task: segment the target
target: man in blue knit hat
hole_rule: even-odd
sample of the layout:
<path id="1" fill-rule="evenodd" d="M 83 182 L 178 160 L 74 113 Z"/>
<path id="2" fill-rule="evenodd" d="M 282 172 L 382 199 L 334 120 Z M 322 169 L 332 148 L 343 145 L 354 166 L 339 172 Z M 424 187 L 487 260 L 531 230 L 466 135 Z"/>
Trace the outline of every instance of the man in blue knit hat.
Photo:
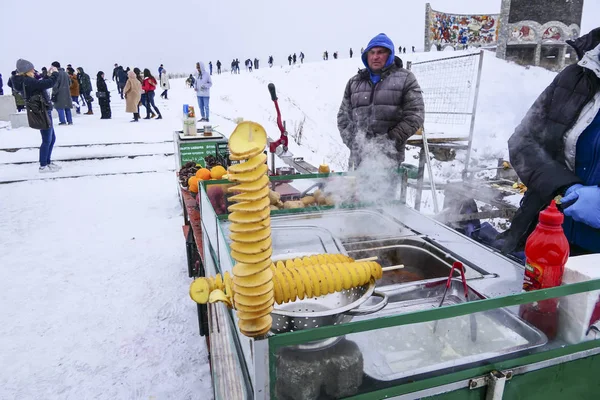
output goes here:
<path id="1" fill-rule="evenodd" d="M 383 155 L 395 166 L 399 166 L 404 159 L 406 141 L 422 127 L 424 119 L 424 104 L 421 90 L 413 73 L 403 68 L 402 60 L 395 56 L 393 43 L 385 34 L 381 33 L 372 39 L 362 54 L 362 60 L 366 68 L 361 70 L 347 82 L 342 103 L 337 116 L 338 127 L 343 142 L 350 150 L 349 168 L 357 167 L 365 158 Z"/>

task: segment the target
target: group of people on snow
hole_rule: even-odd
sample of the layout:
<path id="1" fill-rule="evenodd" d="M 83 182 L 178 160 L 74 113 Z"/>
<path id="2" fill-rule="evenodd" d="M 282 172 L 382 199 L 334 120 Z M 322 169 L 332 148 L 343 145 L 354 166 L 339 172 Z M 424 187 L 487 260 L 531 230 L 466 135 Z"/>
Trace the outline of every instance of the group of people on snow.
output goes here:
<path id="1" fill-rule="evenodd" d="M 43 173 L 58 171 L 61 167 L 52 162 L 52 151 L 57 137 L 52 119 L 52 110 L 56 108 L 60 125 L 73 125 L 73 107 L 77 114 L 81 114 L 81 107 L 88 106 L 85 115 L 94 115 L 92 104 L 94 102 L 92 82 L 89 76 L 81 66 L 75 69 L 69 63 L 65 70 L 58 61 L 53 61 L 50 68 L 44 67 L 38 72 L 32 63 L 22 58 L 16 61 L 16 67 L 8 81 L 19 112 L 27 109 L 29 125 L 40 130 L 42 141 L 39 152 L 39 171 Z M 168 100 L 169 79 L 163 64 L 159 68 L 159 82 L 146 67 L 143 72 L 138 68 L 131 70 L 115 64 L 112 77 L 116 84 L 119 95 L 126 100 L 126 112 L 133 114 L 133 123 L 140 120 L 139 108 L 142 104 L 146 109 L 146 119 L 156 118 L 162 120 L 162 116 L 155 102 L 155 91 L 159 84 L 163 90 L 161 97 Z M 96 97 L 102 119 L 111 119 L 110 94 L 103 71 L 98 71 L 96 77 Z"/>
<path id="2" fill-rule="evenodd" d="M 288 57 L 288 61 L 289 65 L 296 64 L 298 57 L 299 59 L 301 64 L 303 63 L 305 56 L 303 52 L 300 52 L 299 58 L 295 52 L 292 56 L 291 53 Z M 272 58 L 271 56 L 269 65 L 272 66 Z"/>

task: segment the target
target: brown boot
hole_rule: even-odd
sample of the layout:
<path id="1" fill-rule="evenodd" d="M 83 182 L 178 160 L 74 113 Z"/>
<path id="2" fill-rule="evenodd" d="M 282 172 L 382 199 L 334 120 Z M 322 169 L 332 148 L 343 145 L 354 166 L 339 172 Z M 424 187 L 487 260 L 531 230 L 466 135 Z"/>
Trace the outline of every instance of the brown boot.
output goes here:
<path id="1" fill-rule="evenodd" d="M 89 111 L 85 113 L 83 114 L 85 115 L 93 115 L 93 111 Z"/>

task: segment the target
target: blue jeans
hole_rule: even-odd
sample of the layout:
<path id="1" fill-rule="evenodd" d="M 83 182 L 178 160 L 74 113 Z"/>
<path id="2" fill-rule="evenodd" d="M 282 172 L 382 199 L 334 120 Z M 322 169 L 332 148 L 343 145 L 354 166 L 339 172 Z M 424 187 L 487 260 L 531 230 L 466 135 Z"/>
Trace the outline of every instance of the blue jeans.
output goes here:
<path id="1" fill-rule="evenodd" d="M 52 123 L 51 111 L 48 111 L 49 116 L 51 125 L 48 129 L 40 130 L 42 141 L 39 152 L 39 158 L 40 166 L 45 166 L 51 163 L 51 156 L 53 148 L 56 138 Z"/>
<path id="2" fill-rule="evenodd" d="M 209 97 L 207 96 L 197 96 L 199 106 L 200 110 L 201 116 L 204 119 L 209 120 Z"/>
<path id="3" fill-rule="evenodd" d="M 76 103 L 77 104 L 76 111 L 78 115 L 80 113 L 79 100 L 79 96 L 71 96 L 72 101 Z"/>
<path id="4" fill-rule="evenodd" d="M 72 122 L 72 116 L 71 109 L 57 109 L 57 111 L 59 118 L 60 123 L 64 123 L 63 124 L 66 122 L 69 123 L 70 125 Z M 66 116 L 66 120 L 65 122 L 65 114 Z"/>

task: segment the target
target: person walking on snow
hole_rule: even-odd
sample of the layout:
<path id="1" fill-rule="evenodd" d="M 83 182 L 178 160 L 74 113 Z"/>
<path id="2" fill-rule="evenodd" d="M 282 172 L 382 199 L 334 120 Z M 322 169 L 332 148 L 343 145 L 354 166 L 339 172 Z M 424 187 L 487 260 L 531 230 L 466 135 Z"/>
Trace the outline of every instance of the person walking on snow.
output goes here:
<path id="1" fill-rule="evenodd" d="M 212 86 L 212 81 L 210 75 L 206 70 L 203 62 L 199 62 L 197 65 L 197 69 L 195 79 L 195 89 L 202 118 L 198 121 L 203 122 L 209 122 L 209 111 L 210 89 Z"/>
<path id="2" fill-rule="evenodd" d="M 39 151 L 39 172 L 42 173 L 59 171 L 62 168 L 51 161 L 52 152 L 56 139 L 51 113 L 52 105 L 47 94 L 47 90 L 54 87 L 59 77 L 58 71 L 56 67 L 52 67 L 48 70 L 49 76 L 40 80 L 35 78 L 35 74 L 34 65 L 30 62 L 20 58 L 16 63 L 16 70 L 18 74 L 11 77 L 13 88 L 22 92 L 26 100 L 39 95 L 47 107 L 48 116 L 47 123 L 48 128 L 44 129 L 40 129 L 42 140 Z"/>
<path id="3" fill-rule="evenodd" d="M 169 80 L 167 71 L 163 68 L 162 74 L 160 78 L 160 85 L 163 90 L 161 94 L 161 98 L 168 99 L 168 91 L 170 88 Z"/>
<path id="4" fill-rule="evenodd" d="M 126 102 L 126 113 L 133 113 L 133 118 L 134 118 L 131 122 L 139 122 L 139 104 L 141 100 L 142 86 L 135 72 L 130 70 L 127 74 L 128 75 L 128 79 L 125 86 L 123 91 Z"/>
<path id="5" fill-rule="evenodd" d="M 221 65 L 222 65 L 220 61 L 221 60 L 217 60 L 216 67 L 217 65 L 217 74 L 221 75 L 219 74 L 221 74 Z"/>
<path id="6" fill-rule="evenodd" d="M 88 74 L 83 71 L 85 70 L 81 67 L 77 67 L 80 90 L 80 94 L 84 94 L 83 95 L 87 104 L 88 110 L 84 115 L 93 115 L 92 104 L 93 99 L 91 95 L 92 87 L 90 78 Z"/>
<path id="7" fill-rule="evenodd" d="M 301 52 L 300 55 L 300 61 L 302 65 L 305 57 L 305 56 L 303 52 Z"/>
<path id="8" fill-rule="evenodd" d="M 159 80 L 161 75 L 162 77 L 162 73 L 164 68 L 163 64 L 161 64 L 158 69 L 159 75 Z"/>
<path id="9" fill-rule="evenodd" d="M 353 52 L 352 48 L 350 48 L 349 53 L 350 58 L 354 57 L 353 56 Z"/>
<path id="10" fill-rule="evenodd" d="M 107 87 L 104 77 L 103 71 L 99 71 L 97 74 L 97 82 L 96 80 L 97 88 L 97 96 L 100 109 L 101 113 L 101 119 L 111 119 L 110 97 L 110 93 Z"/>
<path id="11" fill-rule="evenodd" d="M 297 57 L 296 53 L 294 53 L 292 58 L 293 62 L 294 65 L 295 63 L 296 65 Z"/>
<path id="12" fill-rule="evenodd" d="M 120 84 L 120 78 L 118 74 L 119 70 L 119 66 L 117 62 L 116 64 L 115 62 L 112 77 L 112 81 L 116 82 L 119 95 L 121 95 L 121 99 L 122 97 L 122 87 Z M 126 82 L 123 82 L 123 87 L 125 83 Z"/>
<path id="13" fill-rule="evenodd" d="M 383 32 L 371 40 L 362 55 L 362 60 L 366 68 L 361 70 L 348 81 L 337 116 L 337 123 L 343 143 L 350 149 L 349 167 L 358 166 L 369 157 L 372 162 L 374 157 L 384 155 L 393 167 L 399 167 L 404 160 L 406 141 L 424 125 L 424 103 L 422 93 L 416 78 L 412 72 L 403 68 L 402 60 L 395 56 L 393 43 Z"/>
<path id="14" fill-rule="evenodd" d="M 548 206 L 557 195 L 563 195 L 560 207 L 566 216 L 563 225 L 564 232 L 570 244 L 571 256 L 600 252 L 600 27 L 583 36 L 567 42 L 576 52 L 580 62 L 568 66 L 560 72 L 536 100 L 508 142 L 510 162 L 527 189 L 508 231 L 502 233 L 498 239 L 504 242 L 499 244 L 505 254 L 523 250 L 527 238 L 536 226 L 539 212 Z"/>
<path id="15" fill-rule="evenodd" d="M 0 72 L 0 95 L 4 95 L 3 86 L 2 75 Z"/>
<path id="16" fill-rule="evenodd" d="M 142 86 L 143 91 L 146 93 L 146 106 L 147 114 L 145 119 L 151 119 L 150 113 L 153 108 L 158 116 L 157 119 L 162 119 L 162 116 L 154 101 L 155 97 L 155 91 L 157 84 L 157 80 L 154 78 L 149 69 L 145 68 L 144 71 L 144 78 Z M 154 113 L 152 113 L 152 118 L 154 117 Z"/>
<path id="17" fill-rule="evenodd" d="M 291 53 L 288 57 L 288 61 L 290 66 L 291 66 L 292 62 L 293 59 Z"/>
<path id="18" fill-rule="evenodd" d="M 70 93 L 72 101 L 77 104 L 76 109 L 76 113 L 80 115 L 80 108 L 79 101 L 80 91 L 78 79 L 73 68 L 68 68 L 67 72 L 71 80 Z"/>
<path id="19" fill-rule="evenodd" d="M 59 125 L 72 125 L 73 123 L 71 111 L 72 107 L 72 102 L 70 94 L 70 89 L 71 81 L 65 70 L 60 65 L 59 61 L 55 61 L 51 64 L 59 71 L 57 80 L 53 88 L 51 98 L 57 111 L 59 118 Z"/>
<path id="20" fill-rule="evenodd" d="M 209 61 L 209 72 L 211 76 L 213 73 L 213 68 L 212 61 Z"/>
<path id="21" fill-rule="evenodd" d="M 127 73 L 122 66 L 119 66 L 117 73 L 118 78 L 118 82 L 117 85 L 119 89 L 119 93 L 121 97 L 122 100 L 124 95 L 123 92 L 124 86 L 125 86 L 128 79 L 127 74 Z"/>

